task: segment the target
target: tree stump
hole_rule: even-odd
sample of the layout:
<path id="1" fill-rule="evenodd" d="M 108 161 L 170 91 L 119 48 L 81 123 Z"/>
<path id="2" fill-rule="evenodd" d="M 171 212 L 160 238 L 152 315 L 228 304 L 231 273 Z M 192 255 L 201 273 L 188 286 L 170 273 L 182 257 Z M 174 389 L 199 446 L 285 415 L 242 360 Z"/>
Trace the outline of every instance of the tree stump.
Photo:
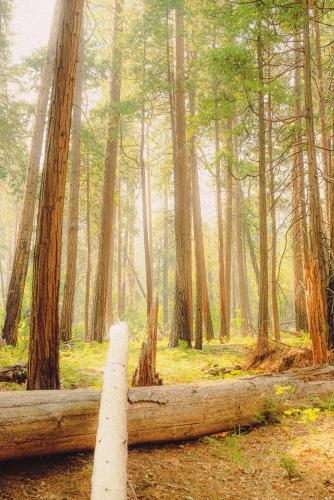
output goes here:
<path id="1" fill-rule="evenodd" d="M 151 307 L 148 324 L 148 337 L 147 342 L 143 342 L 139 359 L 138 366 L 134 374 L 132 381 L 132 386 L 137 387 L 152 386 L 161 385 L 162 383 L 156 371 L 157 336 L 158 318 L 159 303 L 157 298 L 155 303 Z"/>

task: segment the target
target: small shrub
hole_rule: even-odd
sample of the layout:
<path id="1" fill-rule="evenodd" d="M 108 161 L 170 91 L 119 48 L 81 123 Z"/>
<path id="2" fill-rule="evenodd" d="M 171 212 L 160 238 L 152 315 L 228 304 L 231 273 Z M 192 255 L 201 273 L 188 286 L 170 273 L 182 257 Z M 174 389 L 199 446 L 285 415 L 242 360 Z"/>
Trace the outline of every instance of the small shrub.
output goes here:
<path id="1" fill-rule="evenodd" d="M 296 461 L 290 457 L 282 455 L 281 457 L 280 455 L 279 465 L 286 471 L 288 479 L 299 479 L 301 478 L 301 474 L 298 469 L 298 465 Z"/>

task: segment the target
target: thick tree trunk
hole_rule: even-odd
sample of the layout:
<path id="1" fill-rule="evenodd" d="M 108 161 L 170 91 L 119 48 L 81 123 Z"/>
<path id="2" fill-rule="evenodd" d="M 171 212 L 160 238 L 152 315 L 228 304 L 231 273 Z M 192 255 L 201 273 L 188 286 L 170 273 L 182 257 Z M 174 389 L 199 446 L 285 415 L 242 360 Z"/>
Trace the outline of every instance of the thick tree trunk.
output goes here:
<path id="1" fill-rule="evenodd" d="M 197 162 L 196 137 L 194 134 L 190 137 L 189 150 L 191 167 L 192 187 L 193 220 L 195 249 L 196 273 L 196 319 L 195 348 L 202 349 L 202 324 L 204 319 L 206 338 L 208 341 L 214 338 L 214 334 L 210 308 L 206 271 L 204 244 L 202 221 L 198 168 Z M 189 104 L 191 116 L 195 117 L 196 98 L 195 91 L 191 90 L 189 96 Z"/>
<path id="2" fill-rule="evenodd" d="M 48 101 L 53 75 L 54 60 L 57 46 L 57 40 L 61 18 L 61 14 L 62 0 L 57 0 L 48 45 L 46 58 L 43 67 L 41 75 L 41 79 L 30 152 L 26 174 L 25 187 L 14 259 L 8 291 L 4 324 L 2 333 L 3 337 L 8 344 L 16 345 L 18 336 L 18 329 L 20 320 L 22 303 L 27 272 L 28 268 L 30 251 L 33 228 L 39 172 Z"/>
<path id="3" fill-rule="evenodd" d="M 91 229 L 90 206 L 90 170 L 89 155 L 87 152 L 86 167 L 86 232 L 87 254 L 86 272 L 85 289 L 85 314 L 84 333 L 84 337 L 86 341 L 91 340 L 91 335 L 89 321 L 90 294 L 91 278 L 92 263 L 91 262 Z"/>
<path id="4" fill-rule="evenodd" d="M 308 164 L 309 190 L 309 211 L 310 215 L 309 228 L 309 253 L 307 261 L 305 263 L 305 281 L 307 292 L 307 304 L 308 324 L 312 342 L 313 358 L 315 364 L 327 363 L 328 357 L 327 345 L 328 339 L 328 332 L 325 290 L 326 288 L 326 276 L 324 250 L 322 241 L 323 237 L 321 223 L 321 209 L 314 132 L 312 87 L 310 41 L 309 32 L 309 0 L 304 0 L 304 20 L 303 24 L 304 58 L 305 114 Z"/>
<path id="5" fill-rule="evenodd" d="M 173 348 L 181 339 L 191 345 L 192 333 L 192 284 L 191 261 L 191 183 L 187 157 L 186 122 L 185 97 L 184 39 L 184 24 L 182 11 L 178 7 L 175 11 L 175 113 L 176 163 L 174 173 L 175 223 L 176 261 L 175 296 L 173 330 L 170 343 Z"/>
<path id="6" fill-rule="evenodd" d="M 264 92 L 263 88 L 264 80 L 263 42 L 260 27 L 257 37 L 257 47 L 258 69 L 259 83 L 261 87 L 258 93 L 258 107 L 259 125 L 258 136 L 259 158 L 259 212 L 260 234 L 260 265 L 259 288 L 259 303 L 258 326 L 258 348 L 263 349 L 268 348 L 268 253 L 267 230 L 266 185 L 266 172 L 265 133 L 264 98 Z"/>
<path id="7" fill-rule="evenodd" d="M 83 36 L 81 36 L 77 69 L 77 74 L 76 85 L 73 103 L 72 132 L 72 165 L 69 206 L 67 239 L 66 268 L 63 302 L 60 323 L 60 333 L 62 341 L 69 341 L 72 336 L 72 329 L 76 276 L 78 236 L 79 228 L 79 204 L 80 182 L 80 169 L 81 159 L 80 155 L 81 135 L 81 116 L 83 83 L 84 53 L 84 43 Z"/>
<path id="8" fill-rule="evenodd" d="M 62 18 L 59 38 L 57 46 L 55 62 L 55 71 L 48 129 L 46 156 L 41 188 L 36 236 L 33 278 L 29 357 L 27 390 L 48 389 L 59 389 L 60 384 L 59 375 L 59 334 L 58 311 L 61 259 L 62 229 L 68 155 L 72 108 L 76 76 L 79 42 L 83 11 L 83 0 L 73 0 L 73 2 L 63 4 Z"/>
<path id="9" fill-rule="evenodd" d="M 223 341 L 227 339 L 227 321 L 225 299 L 225 270 L 224 247 L 223 228 L 222 205 L 222 194 L 221 190 L 222 182 L 221 170 L 220 151 L 219 128 L 218 120 L 216 118 L 215 123 L 215 153 L 216 173 L 215 177 L 216 187 L 217 222 L 218 249 L 219 261 L 219 301 L 220 323 L 220 340 Z"/>
<path id="10" fill-rule="evenodd" d="M 196 438 L 200 436 L 236 429 L 258 423 L 260 417 L 273 417 L 290 408 L 298 408 L 303 404 L 326 399 L 332 396 L 334 389 L 334 366 L 322 366 L 271 375 L 259 375 L 206 383 L 137 388 L 130 389 L 128 395 L 128 439 L 129 445 L 166 442 Z M 19 459 L 24 457 L 81 451 L 94 448 L 95 444 L 100 393 L 90 390 L 67 391 L 4 392 L 0 392 L 0 460 Z M 277 396 L 277 387 L 291 387 L 295 389 Z"/>
<path id="11" fill-rule="evenodd" d="M 94 339 L 102 343 L 105 324 L 105 317 L 108 286 L 112 231 L 114 215 L 114 207 L 116 172 L 117 165 L 119 136 L 120 116 L 119 108 L 116 103 L 120 103 L 121 85 L 122 48 L 121 42 L 123 31 L 123 0 L 117 0 L 114 12 L 114 25 L 112 57 L 112 72 L 110 84 L 110 113 L 107 137 L 105 160 L 101 217 L 96 275 L 94 289 L 94 297 L 91 326 L 91 334 Z"/>

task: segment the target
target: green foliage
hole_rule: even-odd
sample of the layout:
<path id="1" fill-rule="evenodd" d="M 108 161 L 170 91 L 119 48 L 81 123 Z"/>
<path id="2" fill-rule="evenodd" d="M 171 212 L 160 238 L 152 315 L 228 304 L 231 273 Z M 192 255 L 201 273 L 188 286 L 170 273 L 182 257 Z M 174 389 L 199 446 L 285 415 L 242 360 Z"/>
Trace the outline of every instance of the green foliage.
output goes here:
<path id="1" fill-rule="evenodd" d="M 279 464 L 286 472 L 287 476 L 290 480 L 293 479 L 299 479 L 301 478 L 301 474 L 298 468 L 298 463 L 293 458 L 283 455 L 282 454 L 279 458 Z"/>
<path id="2" fill-rule="evenodd" d="M 193 349 L 185 349 L 179 348 L 170 350 L 165 340 L 158 343 L 157 364 L 157 370 L 163 380 L 164 384 L 188 383 L 198 381 L 216 380 L 218 378 L 207 373 L 213 365 L 226 367 L 242 363 L 243 356 L 232 348 L 223 352 L 218 350 L 214 343 L 202 351 L 197 351 Z M 61 344 L 60 355 L 60 361 L 61 383 L 62 387 L 67 389 L 80 388 L 87 388 L 100 389 L 103 381 L 103 374 L 109 343 L 85 342 L 77 338 L 65 345 Z M 21 322 L 20 341 L 17 347 L 5 346 L 0 349 L 0 367 L 27 361 L 28 353 L 28 341 L 26 325 Z M 129 367 L 129 383 L 137 366 L 143 336 L 142 332 L 136 335 L 137 339 L 130 342 Z M 237 370 L 228 375 L 229 378 L 247 374 Z M 81 334 L 83 325 L 79 324 L 74 335 Z M 6 386 L 0 383 L 0 390 L 6 390 Z M 24 389 L 24 386 L 17 386 L 16 389 Z"/>

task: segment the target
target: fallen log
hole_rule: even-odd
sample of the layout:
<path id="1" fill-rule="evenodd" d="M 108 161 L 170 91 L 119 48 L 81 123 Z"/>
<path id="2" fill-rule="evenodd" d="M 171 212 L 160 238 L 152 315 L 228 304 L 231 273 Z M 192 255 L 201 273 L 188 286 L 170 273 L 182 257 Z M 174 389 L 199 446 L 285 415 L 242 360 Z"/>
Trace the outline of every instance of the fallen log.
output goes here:
<path id="1" fill-rule="evenodd" d="M 130 445 L 165 442 L 190 439 L 258 423 L 260 415 L 265 417 L 273 410 L 278 413 L 305 403 L 334 397 L 334 365 L 324 365 L 276 374 L 250 376 L 216 382 L 137 388 L 130 388 L 128 396 L 128 436 Z M 31 456 L 71 452 L 93 449 L 95 444 L 100 395 L 97 391 L 85 390 L 62 391 L 0 392 L 0 460 L 15 459 Z M 277 386 L 289 388 L 282 394 L 277 394 Z"/>
<path id="2" fill-rule="evenodd" d="M 126 323 L 121 323 L 112 327 L 110 331 L 110 342 L 104 376 L 104 380 L 101 397 L 92 479 L 91 500 L 123 500 L 127 498 L 127 460 L 128 456 L 127 435 L 127 400 L 128 378 L 128 351 L 129 335 Z"/>
<path id="3" fill-rule="evenodd" d="M 22 384 L 26 383 L 27 377 L 27 363 L 19 363 L 19 364 L 7 366 L 0 369 L 0 382 L 4 382 Z"/>

